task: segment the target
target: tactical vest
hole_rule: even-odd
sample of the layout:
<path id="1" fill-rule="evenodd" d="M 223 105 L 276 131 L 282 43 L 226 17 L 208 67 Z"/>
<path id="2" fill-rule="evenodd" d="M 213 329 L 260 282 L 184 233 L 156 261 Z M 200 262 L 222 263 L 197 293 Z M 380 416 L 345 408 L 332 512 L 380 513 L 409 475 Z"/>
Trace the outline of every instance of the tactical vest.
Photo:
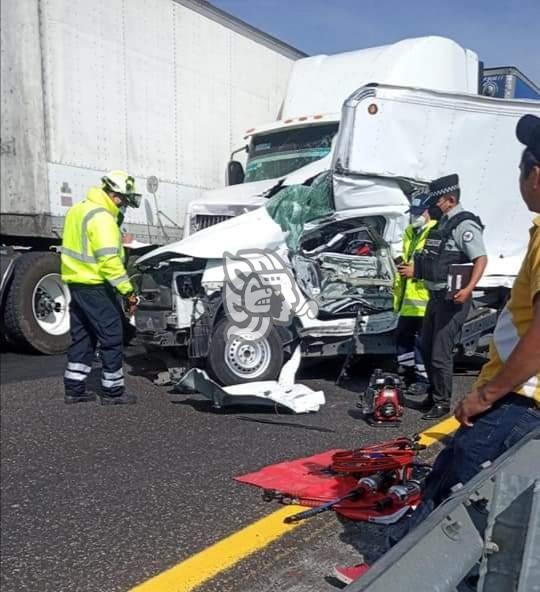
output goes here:
<path id="1" fill-rule="evenodd" d="M 423 251 L 415 255 L 414 260 L 414 274 L 417 278 L 436 283 L 446 282 L 448 277 L 450 266 L 456 264 L 461 264 L 471 262 L 466 254 L 460 251 L 450 251 L 445 249 L 448 241 L 451 237 L 452 233 L 460 224 L 466 220 L 472 220 L 483 229 L 484 227 L 479 217 L 467 211 L 463 211 L 452 217 L 442 228 L 438 225 L 431 230 L 427 237 Z"/>

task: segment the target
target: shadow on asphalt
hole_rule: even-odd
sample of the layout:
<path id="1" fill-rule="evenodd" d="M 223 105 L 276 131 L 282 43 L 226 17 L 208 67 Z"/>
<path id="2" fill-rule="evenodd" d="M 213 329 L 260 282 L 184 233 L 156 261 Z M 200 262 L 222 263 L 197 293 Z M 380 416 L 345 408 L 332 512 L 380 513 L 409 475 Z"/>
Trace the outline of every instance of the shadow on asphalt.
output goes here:
<path id="1" fill-rule="evenodd" d="M 124 359 L 130 368 L 128 372 L 129 376 L 137 376 L 145 378 L 152 381 L 157 377 L 158 373 L 166 370 L 167 368 L 163 361 L 156 356 L 152 356 L 138 351 L 138 352 L 132 354 L 126 355 Z"/>
<path id="2" fill-rule="evenodd" d="M 175 405 L 186 405 L 191 407 L 198 412 L 206 413 L 210 413 L 218 415 L 251 414 L 255 414 L 278 417 L 294 417 L 298 415 L 286 409 L 280 409 L 278 413 L 275 408 L 265 404 L 257 405 L 245 404 L 229 405 L 218 408 L 214 407 L 212 402 L 208 399 L 197 399 L 193 398 L 189 395 L 182 395 L 169 391 L 169 393 L 174 395 L 174 399 L 170 399 L 171 403 Z M 243 418 L 244 421 L 249 421 L 251 418 Z M 183 399 L 179 397 L 188 397 Z"/>
<path id="3" fill-rule="evenodd" d="M 337 514 L 337 517 L 343 529 L 339 536 L 341 542 L 351 547 L 364 558 L 365 563 L 372 564 L 384 554 L 385 540 L 388 526 L 373 523 L 352 521 Z M 359 557 L 358 564 L 363 559 Z"/>
<path id="4" fill-rule="evenodd" d="M 333 576 L 325 576 L 324 579 L 329 585 L 333 586 L 337 589 L 343 589 L 347 586 L 335 577 Z"/>

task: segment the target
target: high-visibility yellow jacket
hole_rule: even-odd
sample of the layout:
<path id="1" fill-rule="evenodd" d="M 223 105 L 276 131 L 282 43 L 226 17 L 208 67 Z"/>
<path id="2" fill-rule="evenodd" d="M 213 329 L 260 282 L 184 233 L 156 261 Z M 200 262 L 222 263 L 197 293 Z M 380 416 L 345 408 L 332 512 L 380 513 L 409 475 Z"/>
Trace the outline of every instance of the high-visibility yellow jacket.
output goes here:
<path id="1" fill-rule="evenodd" d="M 103 190 L 97 187 L 91 187 L 88 192 L 85 200 L 74 205 L 68 210 L 65 220 L 61 256 L 61 274 L 64 282 L 91 285 L 96 285 L 108 282 L 123 296 L 133 292 L 134 288 L 128 277 L 124 264 L 124 252 L 121 232 L 117 222 L 119 210 Z"/>
<path id="2" fill-rule="evenodd" d="M 413 278 L 404 278 L 396 274 L 394 285 L 394 311 L 399 313 L 401 316 L 418 317 L 422 317 L 425 315 L 427 304 L 429 300 L 429 293 L 423 281 Z M 406 264 L 410 262 L 414 259 L 414 254 L 423 250 L 428 233 L 437 223 L 433 220 L 426 224 L 418 234 L 411 224 L 405 230 L 403 241 L 403 259 Z"/>

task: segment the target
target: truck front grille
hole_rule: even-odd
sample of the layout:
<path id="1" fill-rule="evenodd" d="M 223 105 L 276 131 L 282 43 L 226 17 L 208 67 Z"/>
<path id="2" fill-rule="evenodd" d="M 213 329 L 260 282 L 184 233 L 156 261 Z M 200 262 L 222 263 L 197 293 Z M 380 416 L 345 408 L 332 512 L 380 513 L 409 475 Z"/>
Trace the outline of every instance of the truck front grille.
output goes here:
<path id="1" fill-rule="evenodd" d="M 208 228 L 224 221 L 233 217 L 232 215 L 224 214 L 216 215 L 198 214 L 193 216 L 191 220 L 191 233 L 194 233 L 204 229 Z"/>

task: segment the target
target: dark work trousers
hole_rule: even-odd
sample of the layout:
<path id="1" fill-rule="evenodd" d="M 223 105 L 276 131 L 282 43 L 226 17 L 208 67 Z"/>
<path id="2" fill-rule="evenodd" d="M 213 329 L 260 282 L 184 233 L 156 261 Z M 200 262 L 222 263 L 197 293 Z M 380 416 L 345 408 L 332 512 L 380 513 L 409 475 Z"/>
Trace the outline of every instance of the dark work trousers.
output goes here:
<path id="1" fill-rule="evenodd" d="M 112 288 L 107 285 L 88 286 L 77 284 L 69 284 L 71 296 L 70 309 L 70 329 L 72 341 L 67 354 L 68 362 L 64 377 L 65 392 L 69 395 L 79 396 L 85 393 L 87 379 L 91 369 L 97 343 L 99 342 L 102 364 L 102 372 L 101 383 L 103 394 L 110 396 L 121 396 L 124 390 L 124 381 L 122 364 L 123 358 L 123 332 L 122 311 Z"/>
<path id="2" fill-rule="evenodd" d="M 449 405 L 451 400 L 453 377 L 453 351 L 458 337 L 470 311 L 471 301 L 461 304 L 457 304 L 447 298 L 447 291 L 430 292 L 430 298 L 424 319 L 421 337 L 421 349 L 430 384 L 433 402 L 437 404 Z"/>
<path id="3" fill-rule="evenodd" d="M 403 368 L 411 379 L 414 378 L 418 382 L 427 382 L 427 375 L 420 345 L 420 338 L 423 322 L 423 317 L 400 316 L 396 330 L 396 341 L 397 361 L 399 366 Z"/>
<path id="4" fill-rule="evenodd" d="M 457 431 L 447 446 L 436 458 L 431 472 L 427 479 L 421 503 L 411 516 L 390 528 L 387 534 L 387 549 L 395 544 L 429 515 L 431 511 L 449 496 L 454 485 L 460 483 L 465 484 L 480 471 L 483 463 L 493 461 L 534 429 L 540 432 L 540 408 L 532 399 L 511 392 L 501 399 L 490 409 L 473 419 L 473 427 L 461 426 Z"/>

